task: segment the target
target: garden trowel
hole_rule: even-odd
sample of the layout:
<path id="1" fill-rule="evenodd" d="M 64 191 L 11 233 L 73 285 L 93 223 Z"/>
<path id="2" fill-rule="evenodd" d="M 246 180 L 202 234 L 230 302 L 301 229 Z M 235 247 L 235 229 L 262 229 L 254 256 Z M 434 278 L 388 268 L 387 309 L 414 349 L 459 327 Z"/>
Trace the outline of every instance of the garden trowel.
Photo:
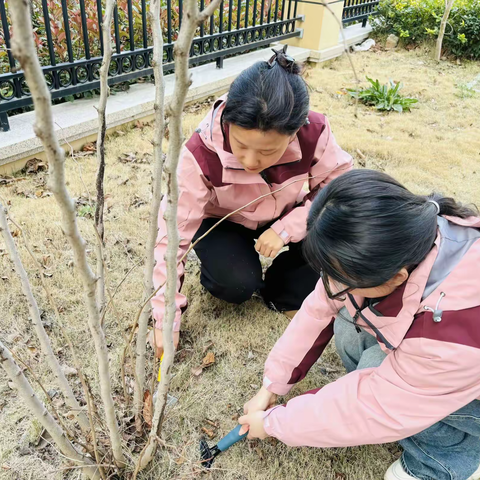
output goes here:
<path id="1" fill-rule="evenodd" d="M 236 443 L 244 438 L 248 435 L 248 431 L 242 435 L 239 434 L 242 425 L 238 425 L 232 430 L 224 437 L 213 447 L 209 447 L 209 446 L 205 438 L 200 439 L 200 452 L 202 464 L 205 468 L 210 468 L 213 463 L 215 458 L 222 452 L 226 450 Z"/>

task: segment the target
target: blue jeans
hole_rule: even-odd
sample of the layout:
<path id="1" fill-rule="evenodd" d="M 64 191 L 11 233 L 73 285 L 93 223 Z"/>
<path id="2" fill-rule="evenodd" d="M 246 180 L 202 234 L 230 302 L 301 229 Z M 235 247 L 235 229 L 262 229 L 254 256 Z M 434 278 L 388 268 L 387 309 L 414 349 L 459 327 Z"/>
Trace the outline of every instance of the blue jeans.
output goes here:
<path id="1" fill-rule="evenodd" d="M 423 431 L 408 438 L 398 441 L 404 450 L 401 459 L 404 470 L 414 477 L 421 480 L 467 480 L 476 470 L 480 464 L 480 400 L 475 400 L 464 407 Z M 344 308 L 335 320 L 334 329 L 336 349 L 348 371 L 379 366 L 387 355 L 382 351 L 375 337 L 363 330 L 357 332 L 352 319 Z"/>

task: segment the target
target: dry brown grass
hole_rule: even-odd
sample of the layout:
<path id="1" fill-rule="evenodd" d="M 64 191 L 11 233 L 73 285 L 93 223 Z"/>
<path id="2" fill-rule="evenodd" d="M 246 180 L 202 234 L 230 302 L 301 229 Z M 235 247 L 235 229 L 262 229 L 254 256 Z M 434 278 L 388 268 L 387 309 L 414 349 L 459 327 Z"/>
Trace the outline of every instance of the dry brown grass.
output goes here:
<path id="1" fill-rule="evenodd" d="M 308 82 L 314 88 L 311 107 L 328 115 L 340 144 L 364 166 L 383 169 L 416 191 L 427 192 L 434 189 L 480 204 L 480 135 L 479 124 L 480 98 L 457 99 L 455 84 L 465 82 L 474 76 L 476 65 L 459 66 L 448 64 L 435 65 L 421 52 L 355 54 L 354 60 L 360 73 L 385 81 L 389 78 L 405 82 L 405 92 L 420 98 L 419 106 L 411 113 L 384 115 L 359 106 L 359 119 L 353 118 L 354 106 L 339 90 L 353 85 L 352 76 L 345 58 L 308 71 Z M 179 403 L 169 411 L 164 438 L 169 446 L 159 454 L 156 463 L 143 479 L 188 479 L 200 477 L 198 466 L 198 438 L 207 418 L 219 423 L 213 443 L 235 426 L 235 416 L 260 384 L 263 364 L 268 351 L 287 325 L 288 320 L 267 310 L 257 298 L 239 307 L 227 305 L 211 297 L 199 284 L 197 263 L 189 262 L 184 290 L 191 305 L 185 316 L 172 393 L 179 398 Z M 378 480 L 399 452 L 395 445 L 325 450 L 303 448 L 289 449 L 278 442 L 243 442 L 220 457 L 206 479 L 267 480 L 273 479 Z M 59 226 L 58 211 L 52 198 L 25 198 L 21 192 L 35 192 L 43 189 L 40 176 L 33 176 L 12 186 L 2 188 L 0 195 L 9 201 L 12 215 L 23 224 L 37 255 L 46 265 L 47 278 L 84 365 L 85 372 L 95 386 L 96 368 L 92 360 L 93 347 L 87 325 L 79 282 L 71 267 L 71 253 Z M 114 288 L 130 268 L 142 259 L 148 209 L 149 192 L 150 164 L 122 164 L 116 159 L 124 153 L 138 152 L 137 156 L 151 151 L 150 138 L 152 130 L 149 126 L 111 137 L 107 144 L 107 191 L 106 237 L 108 252 L 109 285 Z M 37 451 L 29 442 L 38 438 L 40 428 L 30 417 L 15 392 L 9 389 L 4 374 L 0 371 L 0 479 L 43 479 L 78 478 L 78 471 L 66 473 L 51 446 Z M 19 351 L 27 362 L 38 370 L 47 390 L 56 386 L 40 358 L 19 283 L 8 259 L 0 252 L 0 336 Z M 106 322 L 106 332 L 110 349 L 113 380 L 116 391 L 121 392 L 119 365 L 126 329 L 132 320 L 141 296 L 141 268 L 137 268 L 123 285 Z M 95 169 L 94 156 L 66 162 L 71 195 L 89 197 L 82 182 L 93 192 Z M 52 323 L 52 340 L 64 364 L 72 363 L 25 249 L 21 246 L 20 250 L 46 321 Z M 295 388 L 296 393 L 327 383 L 343 372 L 332 346 L 305 381 Z M 198 378 L 192 378 L 190 369 L 201 363 L 205 348 L 211 341 L 217 362 Z M 186 116 L 185 134 L 189 136 L 203 116 L 206 108 Z M 94 238 L 91 219 L 80 218 L 81 230 L 92 246 Z M 20 335 L 16 341 L 11 336 L 12 332 Z M 80 392 L 78 381 L 74 388 Z"/>

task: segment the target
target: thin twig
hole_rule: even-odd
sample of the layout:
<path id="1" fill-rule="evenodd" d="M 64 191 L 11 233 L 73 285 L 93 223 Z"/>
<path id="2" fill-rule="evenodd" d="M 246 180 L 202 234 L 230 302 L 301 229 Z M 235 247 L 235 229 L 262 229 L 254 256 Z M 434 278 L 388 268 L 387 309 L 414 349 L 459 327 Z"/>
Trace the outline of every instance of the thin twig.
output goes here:
<path id="1" fill-rule="evenodd" d="M 69 334 L 63 324 L 57 305 L 45 280 L 41 267 L 30 246 L 25 233 L 21 226 L 9 215 L 9 218 L 12 224 L 15 225 L 22 235 L 25 247 L 34 263 L 40 278 L 43 287 L 46 293 L 48 299 L 55 313 L 57 324 L 65 339 L 72 355 L 73 361 L 83 389 L 87 404 L 88 419 L 90 426 L 90 432 L 92 436 L 93 448 L 94 453 L 97 463 L 99 463 L 99 454 L 97 444 L 95 425 L 91 401 L 90 400 L 90 392 L 83 373 L 83 369 L 80 361 L 77 355 L 72 341 Z M 99 472 L 103 480 L 105 480 L 105 473 L 101 468 Z"/>

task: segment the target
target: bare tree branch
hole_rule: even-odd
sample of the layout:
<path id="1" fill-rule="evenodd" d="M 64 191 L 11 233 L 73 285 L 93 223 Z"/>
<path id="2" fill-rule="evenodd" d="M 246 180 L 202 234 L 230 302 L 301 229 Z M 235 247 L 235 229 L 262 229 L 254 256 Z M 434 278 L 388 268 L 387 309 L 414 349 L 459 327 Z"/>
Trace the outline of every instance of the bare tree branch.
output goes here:
<path id="1" fill-rule="evenodd" d="M 162 147 L 164 132 L 164 107 L 165 87 L 163 73 L 163 35 L 160 22 L 161 10 L 161 0 L 151 0 L 149 13 L 152 25 L 153 41 L 153 68 L 155 83 L 154 117 L 153 152 L 153 160 L 154 166 L 152 184 L 152 199 L 149 217 L 149 227 L 146 245 L 146 257 L 144 269 L 144 301 L 149 298 L 154 289 L 153 280 L 154 258 L 154 252 L 158 229 L 158 218 L 160 205 L 162 197 L 162 179 L 164 158 Z M 146 344 L 148 324 L 151 314 L 151 307 L 146 307 L 139 318 L 137 336 L 135 369 L 136 377 L 134 392 L 134 409 L 136 429 L 139 434 L 142 430 L 142 420 L 141 416 L 145 386 L 146 370 Z"/>
<path id="2" fill-rule="evenodd" d="M 165 297 L 165 318 L 163 324 L 164 356 L 161 366 L 162 373 L 155 404 L 151 430 L 147 444 L 141 454 L 134 475 L 140 470 L 144 469 L 152 460 L 157 446 L 156 438 L 160 435 L 161 428 L 167 402 L 167 396 L 170 385 L 174 357 L 173 326 L 176 309 L 175 301 L 177 278 L 177 254 L 180 241 L 177 224 L 178 188 L 177 169 L 183 142 L 182 117 L 186 96 L 191 83 L 189 71 L 189 52 L 197 26 L 206 18 L 211 15 L 219 4 L 221 0 L 213 0 L 205 11 L 199 13 L 197 0 L 184 0 L 183 20 L 177 40 L 174 46 L 175 70 L 175 84 L 173 96 L 168 108 L 170 118 L 169 123 L 170 138 L 166 164 L 164 168 L 167 185 L 167 205 L 164 218 L 167 226 L 168 243 L 165 258 L 167 266 L 167 275 Z"/>
<path id="3" fill-rule="evenodd" d="M 10 352 L 0 340 L 0 362 L 12 382 L 13 382 L 21 397 L 33 415 L 49 433 L 55 443 L 63 454 L 84 468 L 84 471 L 91 480 L 101 480 L 98 470 L 90 459 L 80 454 L 68 439 L 65 433 L 47 410 L 44 404 L 39 400 L 30 384 L 14 360 Z"/>
<path id="4" fill-rule="evenodd" d="M 442 48 L 446 27 L 450 13 L 454 3 L 454 0 L 445 0 L 445 10 L 440 24 L 439 33 L 437 39 L 435 53 L 435 59 L 438 63 L 441 58 Z"/>
<path id="5" fill-rule="evenodd" d="M 93 449 L 96 461 L 102 480 L 106 480 L 106 476 L 102 468 L 98 464 L 100 464 L 100 457 L 95 427 L 94 416 L 92 405 L 90 390 L 87 384 L 80 361 L 77 355 L 70 336 L 64 326 L 56 303 L 46 282 L 39 263 L 30 246 L 24 231 L 18 223 L 17 224 L 10 214 L 9 218 L 10 222 L 21 232 L 26 249 L 33 261 L 48 299 L 55 313 L 57 324 L 66 340 L 72 355 L 73 363 L 77 371 L 83 389 L 87 404 L 88 418 L 90 429 L 90 433 L 92 437 Z"/>
<path id="6" fill-rule="evenodd" d="M 12 48 L 24 71 L 25 77 L 31 92 L 35 109 L 35 120 L 34 131 L 41 140 L 46 153 L 50 171 L 49 186 L 61 210 L 63 230 L 73 249 L 75 264 L 83 284 L 90 328 L 95 345 L 99 369 L 100 390 L 103 403 L 115 461 L 118 466 L 123 466 L 125 462 L 121 446 L 121 439 L 118 425 L 115 414 L 111 388 L 108 354 L 104 333 L 100 325 L 100 318 L 96 298 L 96 278 L 88 264 L 84 239 L 80 234 L 76 220 L 75 205 L 66 188 L 65 173 L 65 154 L 59 143 L 54 130 L 51 107 L 51 98 L 36 54 L 30 17 L 29 4 L 26 0 L 12 0 L 9 4 L 12 21 L 13 34 L 12 39 Z"/>
<path id="7" fill-rule="evenodd" d="M 109 95 L 108 76 L 112 54 L 112 49 L 111 28 L 113 16 L 113 11 L 116 4 L 116 0 L 106 0 L 105 13 L 102 22 L 102 33 L 104 49 L 102 63 L 100 70 L 100 93 L 99 104 L 97 108 L 98 116 L 97 155 L 97 159 L 98 167 L 96 181 L 96 189 L 97 195 L 95 217 L 95 226 L 98 232 L 102 246 L 104 241 L 104 190 L 105 156 L 106 116 L 106 111 L 107 99 Z M 103 258 L 103 254 L 101 246 L 97 245 L 96 251 L 97 257 L 97 297 L 98 307 L 101 312 L 105 305 L 105 284 Z"/>
<path id="8" fill-rule="evenodd" d="M 78 417 L 79 424 L 84 432 L 88 433 L 90 426 L 87 418 L 82 410 L 54 353 L 48 336 L 43 326 L 38 305 L 32 291 L 28 276 L 21 261 L 12 236 L 8 227 L 7 218 L 3 205 L 0 202 L 0 232 L 3 236 L 7 251 L 14 265 L 21 282 L 23 292 L 27 300 L 30 315 L 43 353 L 51 370 L 57 379 L 61 390 L 65 398 L 65 401 L 72 410 L 79 412 Z"/>

